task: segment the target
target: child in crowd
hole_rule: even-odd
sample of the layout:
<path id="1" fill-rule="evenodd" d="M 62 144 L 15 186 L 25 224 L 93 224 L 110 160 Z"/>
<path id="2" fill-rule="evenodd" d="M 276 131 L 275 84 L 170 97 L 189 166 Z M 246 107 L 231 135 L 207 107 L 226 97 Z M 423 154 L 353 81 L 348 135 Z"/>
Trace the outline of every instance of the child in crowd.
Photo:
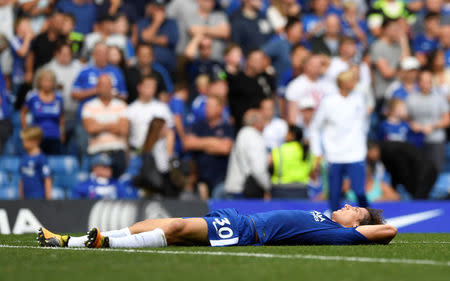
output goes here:
<path id="1" fill-rule="evenodd" d="M 48 165 L 46 156 L 40 151 L 40 145 L 43 135 L 42 130 L 38 127 L 28 127 L 23 130 L 20 135 L 22 139 L 24 148 L 26 152 L 22 157 L 19 169 L 20 169 L 19 196 L 20 199 L 51 199 L 52 181 L 50 175 L 50 170 Z"/>
<path id="2" fill-rule="evenodd" d="M 412 131 L 408 123 L 405 121 L 407 117 L 407 109 L 405 103 L 401 99 L 394 98 L 389 101 L 388 107 L 387 118 L 380 124 L 379 131 L 379 141 L 390 141 L 407 142 L 412 133 Z"/>

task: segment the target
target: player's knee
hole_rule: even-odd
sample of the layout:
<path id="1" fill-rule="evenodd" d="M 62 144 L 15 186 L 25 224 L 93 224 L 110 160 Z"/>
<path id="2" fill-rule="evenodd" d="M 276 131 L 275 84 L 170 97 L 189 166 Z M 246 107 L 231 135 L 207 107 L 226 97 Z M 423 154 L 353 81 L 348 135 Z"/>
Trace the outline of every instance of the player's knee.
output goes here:
<path id="1" fill-rule="evenodd" d="M 168 243 L 168 244 L 172 244 L 177 243 L 182 240 L 182 234 L 186 224 L 184 220 L 182 219 L 178 219 L 173 221 L 164 229 L 165 236 Z"/>

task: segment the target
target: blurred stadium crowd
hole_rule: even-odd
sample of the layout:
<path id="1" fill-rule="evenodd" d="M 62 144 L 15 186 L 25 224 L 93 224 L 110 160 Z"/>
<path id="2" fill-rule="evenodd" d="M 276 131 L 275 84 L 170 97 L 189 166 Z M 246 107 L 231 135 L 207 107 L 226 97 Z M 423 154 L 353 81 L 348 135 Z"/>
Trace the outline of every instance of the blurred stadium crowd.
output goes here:
<path id="1" fill-rule="evenodd" d="M 102 198 L 175 197 L 183 200 L 244 197 L 325 199 L 330 195 L 365 202 L 408 199 L 447 198 L 450 184 L 450 151 L 446 131 L 450 123 L 448 102 L 450 98 L 450 1 L 445 0 L 145 0 L 0 0 L 0 105 L 0 197 L 5 199 L 28 198 Z"/>

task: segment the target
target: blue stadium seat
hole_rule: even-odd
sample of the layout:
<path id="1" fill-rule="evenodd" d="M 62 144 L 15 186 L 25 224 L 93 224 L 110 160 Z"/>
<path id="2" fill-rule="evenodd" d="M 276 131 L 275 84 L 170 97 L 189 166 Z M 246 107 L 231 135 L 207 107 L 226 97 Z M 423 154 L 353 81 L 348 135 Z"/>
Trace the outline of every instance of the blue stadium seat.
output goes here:
<path id="1" fill-rule="evenodd" d="M 448 173 L 441 173 L 436 181 L 436 182 L 433 188 L 430 193 L 430 198 L 433 199 L 442 199 L 447 197 L 450 193 L 450 173 L 446 172 Z"/>
<path id="2" fill-rule="evenodd" d="M 6 173 L 11 174 L 17 174 L 19 173 L 20 157 L 14 156 L 4 156 L 0 157 L 0 170 L 1 170 Z"/>
<path id="3" fill-rule="evenodd" d="M 7 200 L 14 200 L 19 198 L 18 188 L 17 184 L 16 186 L 12 185 L 7 185 L 3 186 L 0 186 L 0 199 Z"/>
<path id="4" fill-rule="evenodd" d="M 60 187 L 66 190 L 71 190 L 75 186 L 77 182 L 77 178 L 79 170 L 79 166 L 77 158 L 73 156 L 49 156 L 48 159 L 49 165 L 52 175 L 53 182 L 53 186 Z"/>
<path id="5" fill-rule="evenodd" d="M 66 198 L 66 194 L 64 188 L 58 186 L 54 186 L 52 187 L 51 198 L 54 200 L 62 200 Z"/>

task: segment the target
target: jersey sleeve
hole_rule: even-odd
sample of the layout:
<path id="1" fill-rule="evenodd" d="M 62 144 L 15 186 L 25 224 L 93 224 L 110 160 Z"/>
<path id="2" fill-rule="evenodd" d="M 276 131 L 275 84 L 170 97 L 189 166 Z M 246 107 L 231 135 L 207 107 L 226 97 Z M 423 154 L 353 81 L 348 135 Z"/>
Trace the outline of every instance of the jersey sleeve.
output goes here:
<path id="1" fill-rule="evenodd" d="M 367 244 L 371 242 L 368 239 L 354 228 L 350 228 L 340 227 L 342 228 L 337 228 L 321 230 L 312 233 L 316 238 L 316 244 L 329 245 L 350 245 Z"/>
<path id="2" fill-rule="evenodd" d="M 51 171 L 46 157 L 44 155 L 41 159 L 41 173 L 43 178 L 49 178 L 51 175 Z"/>

